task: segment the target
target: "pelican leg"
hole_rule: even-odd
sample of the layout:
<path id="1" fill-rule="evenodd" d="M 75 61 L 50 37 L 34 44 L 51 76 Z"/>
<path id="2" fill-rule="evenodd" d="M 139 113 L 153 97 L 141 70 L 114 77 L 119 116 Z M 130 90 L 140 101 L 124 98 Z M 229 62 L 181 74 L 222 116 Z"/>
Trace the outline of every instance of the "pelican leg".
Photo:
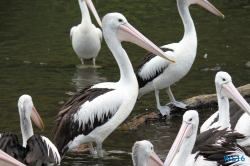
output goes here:
<path id="1" fill-rule="evenodd" d="M 186 107 L 187 105 L 181 102 L 176 101 L 171 91 L 170 87 L 168 87 L 167 86 L 166 91 L 170 99 L 170 102 L 165 105 L 167 105 L 172 106 L 170 105 L 174 105 L 179 108 L 186 109 Z"/>
<path id="2" fill-rule="evenodd" d="M 95 65 L 95 58 L 93 58 L 92 60 L 93 62 L 94 67 Z"/>
<path id="3" fill-rule="evenodd" d="M 95 156 L 96 154 L 96 152 L 94 148 L 93 149 L 93 145 L 92 142 L 89 142 L 88 145 L 90 153 L 91 156 Z"/>
<path id="4" fill-rule="evenodd" d="M 82 58 L 80 58 L 82 64 L 84 65 L 84 59 Z"/>
<path id="5" fill-rule="evenodd" d="M 157 89 L 155 89 L 155 94 L 157 106 L 157 108 L 161 113 L 163 116 L 165 115 L 169 116 L 170 114 L 170 107 L 166 106 L 162 106 L 160 105 L 159 96 L 159 90 Z"/>
<path id="6" fill-rule="evenodd" d="M 97 143 L 97 155 L 99 158 L 103 158 L 102 147 L 102 143 Z"/>

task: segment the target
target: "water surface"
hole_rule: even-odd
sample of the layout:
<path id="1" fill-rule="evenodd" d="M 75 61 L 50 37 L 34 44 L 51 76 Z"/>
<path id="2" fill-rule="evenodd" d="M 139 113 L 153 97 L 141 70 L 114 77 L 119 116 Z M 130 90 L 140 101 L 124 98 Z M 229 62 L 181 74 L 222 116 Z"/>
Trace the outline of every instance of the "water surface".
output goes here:
<path id="1" fill-rule="evenodd" d="M 103 67 L 96 69 L 80 69 L 75 66 L 81 63 L 72 48 L 69 33 L 70 28 L 80 23 L 81 15 L 77 1 L 30 0 L 20 1 L 9 0 L 0 2 L 0 88 L 1 95 L 0 108 L 1 113 L 0 120 L 0 131 L 13 131 L 21 138 L 17 105 L 18 98 L 23 94 L 32 95 L 33 101 L 45 124 L 45 130 L 41 131 L 34 127 L 35 132 L 51 138 L 51 130 L 54 124 L 52 119 L 72 94 L 84 86 L 105 81 L 119 81 L 119 75 L 118 66 L 104 41 L 96 63 Z M 197 95 L 215 93 L 214 78 L 218 68 L 225 71 L 229 72 L 236 87 L 250 83 L 250 70 L 245 64 L 249 61 L 250 45 L 250 32 L 249 28 L 250 22 L 250 1 L 222 0 L 210 1 L 226 16 L 224 20 L 210 13 L 197 5 L 190 6 L 190 12 L 195 23 L 198 39 L 198 46 L 196 59 L 189 73 L 182 79 L 171 87 L 176 100 L 182 100 Z M 179 41 L 183 35 L 183 25 L 177 10 L 176 1 L 172 0 L 159 1 L 135 0 L 93 1 L 93 2 L 101 18 L 108 12 L 119 12 L 125 15 L 129 22 L 152 41 L 159 46 Z M 105 150 L 105 158 L 100 160 L 86 156 L 67 155 L 62 162 L 61 166 L 72 165 L 133 165 L 130 154 L 134 141 L 145 139 L 149 140 L 153 143 L 158 154 L 164 160 L 167 153 L 179 129 L 182 117 L 181 113 L 165 121 L 147 123 L 135 130 L 127 131 L 117 129 L 104 141 L 103 146 Z M 136 104 L 131 114 L 126 121 L 139 114 L 156 109 L 154 91 L 142 97 Z M 146 51 L 137 46 L 130 43 L 123 43 L 123 47 L 127 52 L 135 69 Z M 205 110 L 200 112 L 200 124 L 204 121 L 215 110 Z M 168 98 L 163 89 L 160 94 L 161 104 L 168 103 Z M 94 24 L 97 25 L 96 21 L 92 19 Z M 207 53 L 207 58 L 203 57 Z"/>

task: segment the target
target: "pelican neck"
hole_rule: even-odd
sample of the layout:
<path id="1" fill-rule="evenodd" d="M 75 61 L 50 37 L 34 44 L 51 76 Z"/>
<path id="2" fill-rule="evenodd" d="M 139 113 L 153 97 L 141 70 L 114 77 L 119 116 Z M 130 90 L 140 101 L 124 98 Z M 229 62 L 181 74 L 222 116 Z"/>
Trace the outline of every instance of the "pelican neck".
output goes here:
<path id="1" fill-rule="evenodd" d="M 20 115 L 20 124 L 22 136 L 23 142 L 23 147 L 26 147 L 27 141 L 33 134 L 34 136 L 33 129 L 31 120 L 28 116 L 27 118 L 27 115 Z"/>
<path id="2" fill-rule="evenodd" d="M 85 1 L 78 0 L 79 2 L 80 7 L 81 11 L 82 17 L 81 25 L 86 25 L 84 26 L 88 25 L 92 25 L 92 24 L 88 8 L 85 2 Z"/>
<path id="3" fill-rule="evenodd" d="M 230 127 L 229 110 L 229 102 L 228 98 L 225 97 L 223 98 L 222 99 L 220 95 L 217 90 L 217 97 L 219 112 L 218 127 L 221 127 L 219 128 L 223 129 L 227 127 Z"/>
<path id="4" fill-rule="evenodd" d="M 190 14 L 189 9 L 189 4 L 188 6 L 187 2 L 184 2 L 180 0 L 177 0 L 178 11 L 179 11 L 184 27 L 184 35 L 182 40 L 188 39 L 189 41 L 191 36 L 193 38 L 197 41 L 196 31 L 195 28 L 194 23 Z"/>
<path id="5" fill-rule="evenodd" d="M 132 65 L 126 52 L 122 47 L 121 43 L 116 37 L 116 32 L 111 32 L 110 30 L 112 29 L 106 29 L 104 25 L 103 31 L 104 37 L 107 44 L 112 53 L 116 60 L 118 64 L 120 71 L 120 78 L 119 82 L 124 84 L 127 85 L 130 83 L 138 85 L 137 81 Z"/>

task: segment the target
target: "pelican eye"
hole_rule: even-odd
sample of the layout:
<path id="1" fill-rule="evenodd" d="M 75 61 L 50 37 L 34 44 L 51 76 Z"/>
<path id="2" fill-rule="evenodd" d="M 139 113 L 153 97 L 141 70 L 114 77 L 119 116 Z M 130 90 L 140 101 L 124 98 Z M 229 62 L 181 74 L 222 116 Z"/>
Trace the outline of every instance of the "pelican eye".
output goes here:
<path id="1" fill-rule="evenodd" d="M 189 121 L 192 121 L 192 118 L 190 118 Z"/>
<path id="2" fill-rule="evenodd" d="M 227 79 L 223 78 L 223 82 L 224 81 Z"/>
<path id="3" fill-rule="evenodd" d="M 119 23 L 120 22 L 124 21 L 122 19 L 118 19 Z"/>

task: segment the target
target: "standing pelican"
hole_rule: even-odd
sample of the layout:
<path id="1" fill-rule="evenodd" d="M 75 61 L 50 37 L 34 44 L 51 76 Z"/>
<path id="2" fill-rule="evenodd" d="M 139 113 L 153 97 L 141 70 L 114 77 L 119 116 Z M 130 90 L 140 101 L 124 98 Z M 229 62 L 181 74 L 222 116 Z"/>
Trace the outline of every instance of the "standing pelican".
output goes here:
<path id="1" fill-rule="evenodd" d="M 20 118 L 20 123 L 22 135 L 23 142 L 23 146 L 19 144 L 18 139 L 16 135 L 10 132 L 5 132 L 1 133 L 0 142 L 0 149 L 7 153 L 11 156 L 20 161 L 26 164 L 36 163 L 36 165 L 42 165 L 42 162 L 46 164 L 51 163 L 60 164 L 61 158 L 56 148 L 52 142 L 47 138 L 38 134 L 34 135 L 32 125 L 31 118 L 39 128 L 43 130 L 44 126 L 43 122 L 35 108 L 33 104 L 31 96 L 27 95 L 23 95 L 19 98 L 18 105 L 19 112 Z"/>
<path id="2" fill-rule="evenodd" d="M 170 57 L 173 57 L 177 62 L 173 64 L 157 56 L 153 53 L 147 53 L 140 63 L 138 71 L 136 74 L 139 85 L 139 91 L 138 100 L 145 94 L 151 91 L 155 90 L 155 94 L 157 106 L 162 115 L 170 115 L 170 107 L 168 106 L 174 105 L 181 108 L 185 108 L 186 106 L 184 103 L 178 102 L 175 99 L 170 89 L 171 85 L 178 81 L 187 74 L 191 67 L 194 61 L 196 55 L 197 45 L 197 39 L 195 27 L 188 8 L 192 4 L 197 4 L 203 7 L 216 15 L 220 16 L 224 18 L 224 15 L 218 11 L 215 7 L 206 0 L 177 0 L 177 4 L 180 15 L 184 25 L 184 35 L 182 39 L 179 43 L 174 43 L 162 46 L 162 50 Z M 159 95 L 159 90 L 165 88 L 171 102 L 164 106 L 160 106 Z"/>
<path id="3" fill-rule="evenodd" d="M 164 166 L 207 166 L 230 165 L 240 165 L 238 162 L 232 161 L 228 161 L 224 160 L 224 156 L 234 156 L 240 155 L 240 157 L 244 154 L 245 160 L 242 165 L 249 165 L 250 163 L 249 156 L 247 152 L 241 147 L 235 141 L 240 138 L 245 138 L 242 134 L 225 129 L 223 130 L 218 130 L 215 128 L 209 130 L 197 136 L 197 132 L 198 128 L 199 120 L 197 111 L 191 110 L 186 112 L 183 116 L 183 120 L 182 125 L 164 163 Z"/>
<path id="4" fill-rule="evenodd" d="M 117 61 L 120 71 L 120 79 L 117 83 L 110 82 L 106 82 L 86 87 L 72 96 L 70 100 L 69 99 L 55 118 L 55 125 L 52 132 L 56 146 L 62 157 L 70 149 L 75 148 L 84 143 L 88 143 L 90 150 L 90 154 L 95 153 L 91 142 L 96 142 L 97 146 L 97 153 L 98 157 L 103 157 L 102 148 L 102 143 L 106 137 L 120 125 L 128 116 L 134 107 L 138 93 L 138 83 L 135 76 L 132 65 L 125 50 L 122 48 L 121 41 L 128 41 L 132 42 L 165 58 L 170 60 L 162 51 L 128 23 L 126 19 L 122 14 L 116 13 L 110 13 L 105 16 L 102 21 L 104 38 L 109 48 Z"/>
<path id="5" fill-rule="evenodd" d="M 132 155 L 133 165 L 136 166 L 163 166 L 163 163 L 159 158 L 154 151 L 154 147 L 153 146 L 149 141 L 145 140 L 141 141 L 136 141 L 132 149 Z"/>
<path id="6" fill-rule="evenodd" d="M 81 60 L 82 64 L 84 64 L 84 59 L 92 59 L 93 63 L 94 66 L 95 64 L 95 60 L 101 48 L 102 34 L 101 30 L 98 28 L 96 28 L 94 24 L 92 24 L 89 12 L 87 6 L 88 5 L 95 17 L 100 27 L 102 27 L 102 25 L 99 17 L 91 0 L 78 0 L 80 7 L 82 15 L 82 19 L 81 23 L 77 26 L 72 27 L 70 31 L 70 38 L 72 41 L 72 45 L 74 50 L 78 56 Z"/>
<path id="7" fill-rule="evenodd" d="M 222 129 L 226 128 L 227 127 L 237 131 L 238 132 L 245 135 L 246 138 L 242 140 L 238 140 L 238 144 L 242 146 L 249 146 L 250 144 L 250 106 L 240 94 L 235 87 L 232 82 L 232 79 L 230 75 L 226 72 L 219 72 L 216 74 L 215 81 L 217 98 L 218 102 L 218 106 L 219 108 L 217 112 L 216 112 L 205 121 L 201 127 L 200 131 L 201 133 L 211 128 L 218 127 Z M 237 111 L 240 109 L 237 107 L 232 107 L 229 112 L 229 102 L 228 98 L 230 98 L 234 100 L 242 109 L 241 111 Z"/>

